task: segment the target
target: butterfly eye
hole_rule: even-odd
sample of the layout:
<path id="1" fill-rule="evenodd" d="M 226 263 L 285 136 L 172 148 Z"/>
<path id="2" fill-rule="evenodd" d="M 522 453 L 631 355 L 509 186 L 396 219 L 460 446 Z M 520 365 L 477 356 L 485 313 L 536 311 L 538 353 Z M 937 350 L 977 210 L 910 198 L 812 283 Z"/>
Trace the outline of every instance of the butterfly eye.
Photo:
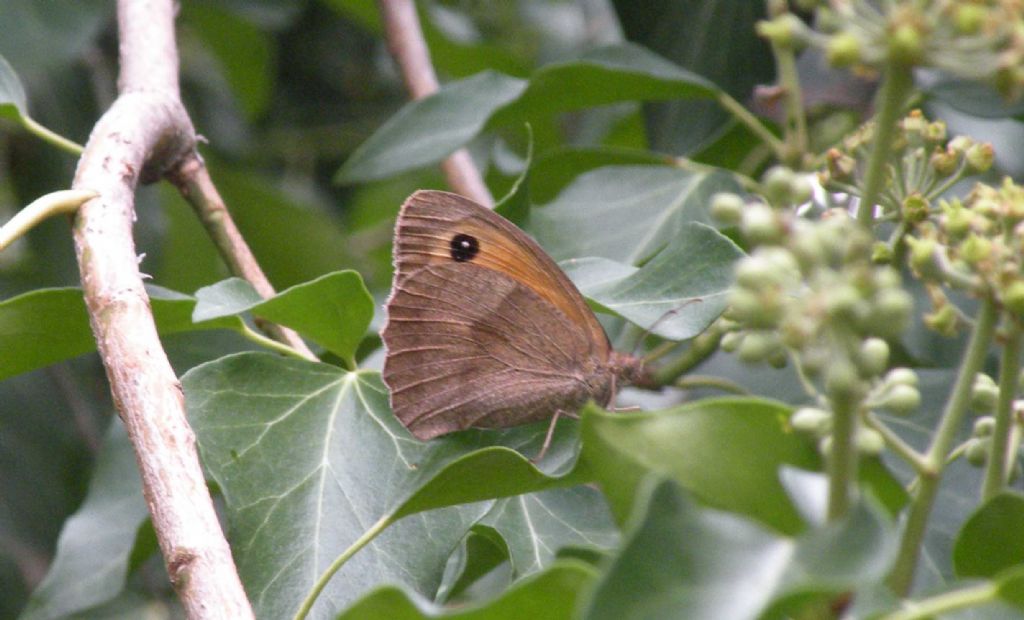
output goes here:
<path id="1" fill-rule="evenodd" d="M 458 262 L 466 262 L 472 260 L 479 252 L 479 243 L 476 237 L 461 233 L 453 236 L 450 242 L 450 252 L 452 259 Z"/>

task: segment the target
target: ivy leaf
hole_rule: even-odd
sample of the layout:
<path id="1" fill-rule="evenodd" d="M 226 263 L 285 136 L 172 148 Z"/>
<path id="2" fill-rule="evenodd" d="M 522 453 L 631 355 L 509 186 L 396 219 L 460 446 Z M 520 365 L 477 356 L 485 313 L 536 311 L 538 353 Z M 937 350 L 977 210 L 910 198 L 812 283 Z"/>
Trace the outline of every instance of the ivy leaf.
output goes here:
<path id="1" fill-rule="evenodd" d="M 348 270 L 323 275 L 312 281 L 296 285 L 266 300 L 262 299 L 245 280 L 231 278 L 196 291 L 197 302 L 192 319 L 197 322 L 234 315 L 249 311 L 266 319 L 292 328 L 343 359 L 353 368 L 355 350 L 365 334 L 373 315 L 373 301 L 358 273 Z"/>
<path id="2" fill-rule="evenodd" d="M 437 592 L 447 560 L 471 527 L 492 508 L 487 499 L 574 485 L 584 479 L 576 471 L 575 421 L 560 424 L 540 470 L 512 447 L 535 454 L 544 438 L 547 422 L 497 431 L 464 431 L 423 443 L 414 439 L 389 411 L 386 390 L 375 372 L 347 372 L 331 366 L 259 353 L 243 353 L 198 366 L 182 378 L 189 413 L 206 470 L 222 491 L 240 576 L 260 617 L 289 617 L 335 557 L 375 527 L 393 524 L 347 562 L 319 597 L 314 614 L 337 610 L 380 583 L 403 583 L 431 598 Z M 526 525 L 502 524 L 513 557 L 536 553 L 537 541 L 508 534 Z M 563 513 L 566 521 L 586 523 L 582 516 L 555 509 L 553 495 L 538 495 L 536 512 Z M 546 526 L 543 543 L 557 549 L 560 533 Z M 563 539 L 578 545 L 590 530 L 568 532 Z"/>
<path id="3" fill-rule="evenodd" d="M 820 600 L 861 587 L 869 587 L 883 579 L 896 555 L 897 543 L 894 529 L 877 511 L 861 504 L 843 521 L 790 538 L 776 534 L 745 518 L 696 505 L 672 480 L 654 480 L 644 483 L 626 542 L 598 583 L 583 616 L 590 619 L 634 617 L 671 618 L 709 618 L 754 619 L 779 606 L 805 601 L 812 596 Z"/>
<path id="4" fill-rule="evenodd" d="M 123 591 L 137 532 L 148 516 L 132 446 L 121 423 L 116 419 L 110 426 L 91 479 L 88 493 L 81 507 L 66 522 L 59 538 L 54 559 L 45 578 L 35 590 L 22 616 L 21 620 L 37 620 L 69 616 L 89 609 L 113 599 Z"/>
<path id="5" fill-rule="evenodd" d="M 433 95 L 407 104 L 354 152 L 334 177 L 337 183 L 354 183 L 381 179 L 436 162 L 473 140 L 488 125 L 498 126 L 524 122 L 538 122 L 556 113 L 617 102 L 713 96 L 718 90 L 710 82 L 671 63 L 643 48 L 632 44 L 622 44 L 593 50 L 574 61 L 550 64 L 536 71 L 528 81 L 489 70 L 443 86 Z"/>
<path id="6" fill-rule="evenodd" d="M 682 340 L 698 335 L 725 310 L 727 294 L 733 284 L 733 265 L 744 254 L 733 242 L 716 230 L 703 224 L 684 224 L 670 244 L 639 269 L 625 273 L 628 268 L 620 269 L 621 276 L 595 277 L 593 262 L 571 264 L 568 274 L 575 282 L 577 277 L 571 269 L 578 265 L 591 272 L 579 276 L 586 284 L 579 286 L 585 296 L 612 312 L 667 339 Z"/>

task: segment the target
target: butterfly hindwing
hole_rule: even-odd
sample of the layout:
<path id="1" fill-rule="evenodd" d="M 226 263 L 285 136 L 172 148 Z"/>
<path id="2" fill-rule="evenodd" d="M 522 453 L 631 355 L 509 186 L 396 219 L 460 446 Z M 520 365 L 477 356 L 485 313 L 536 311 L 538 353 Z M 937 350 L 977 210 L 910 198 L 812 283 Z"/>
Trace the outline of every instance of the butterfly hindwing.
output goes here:
<path id="1" fill-rule="evenodd" d="M 420 440 L 471 427 L 504 427 L 547 418 L 557 410 L 574 411 L 589 398 L 606 399 L 612 379 L 603 364 L 592 356 L 589 337 L 552 304 L 513 278 L 470 262 L 421 266 L 397 281 L 388 304 L 388 321 L 382 335 L 388 350 L 383 376 L 391 391 L 392 407 L 399 418 Z"/>

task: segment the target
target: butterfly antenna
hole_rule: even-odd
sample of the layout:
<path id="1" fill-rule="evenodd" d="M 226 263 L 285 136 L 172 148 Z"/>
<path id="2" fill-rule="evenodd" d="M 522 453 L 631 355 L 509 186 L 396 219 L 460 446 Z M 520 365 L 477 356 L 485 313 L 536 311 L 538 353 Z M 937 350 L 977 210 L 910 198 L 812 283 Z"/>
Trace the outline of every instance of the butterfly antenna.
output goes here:
<path id="1" fill-rule="evenodd" d="M 645 340 L 653 331 L 657 326 L 669 318 L 677 314 L 688 305 L 692 303 L 700 303 L 704 300 L 700 298 L 693 298 L 685 302 L 679 306 L 671 309 L 665 312 L 655 321 L 642 332 L 634 346 L 631 352 L 631 357 L 636 357 Z"/>

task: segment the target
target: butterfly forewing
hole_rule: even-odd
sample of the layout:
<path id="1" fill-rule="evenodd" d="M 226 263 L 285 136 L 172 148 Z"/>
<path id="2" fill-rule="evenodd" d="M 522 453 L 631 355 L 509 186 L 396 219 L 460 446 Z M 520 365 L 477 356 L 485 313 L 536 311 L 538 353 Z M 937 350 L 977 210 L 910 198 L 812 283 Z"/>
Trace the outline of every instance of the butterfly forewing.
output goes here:
<path id="1" fill-rule="evenodd" d="M 459 195 L 438 191 L 422 190 L 413 194 L 402 207 L 396 227 L 394 254 L 396 284 L 425 266 L 461 262 L 470 263 L 502 274 L 516 281 L 548 302 L 585 333 L 591 355 L 605 360 L 611 348 L 603 329 L 574 285 L 534 241 L 512 224 L 493 212 Z"/>

